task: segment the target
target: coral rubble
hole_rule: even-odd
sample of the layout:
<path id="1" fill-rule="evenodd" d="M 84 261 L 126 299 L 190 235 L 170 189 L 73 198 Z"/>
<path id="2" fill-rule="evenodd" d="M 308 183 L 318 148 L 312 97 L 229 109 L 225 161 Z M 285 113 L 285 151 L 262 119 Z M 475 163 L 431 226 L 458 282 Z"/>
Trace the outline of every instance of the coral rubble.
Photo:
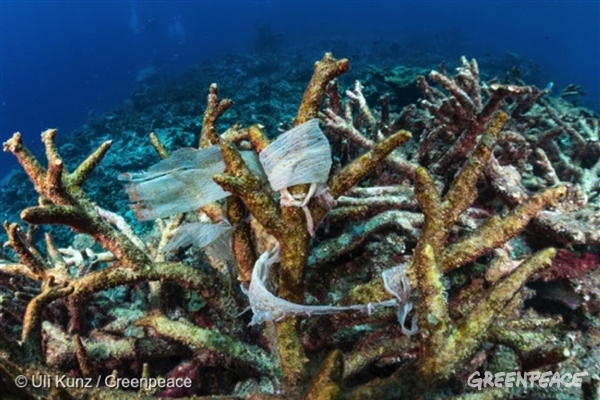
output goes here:
<path id="1" fill-rule="evenodd" d="M 477 398 L 507 398 L 529 394 L 525 388 L 504 386 L 478 391 L 466 384 L 471 373 L 483 371 L 503 372 L 560 369 L 571 373 L 584 366 L 574 360 L 585 340 L 574 338 L 586 328 L 596 338 L 600 332 L 600 296 L 593 282 L 600 281 L 600 151 L 598 115 L 547 95 L 549 91 L 525 84 L 516 72 L 504 82 L 482 80 L 477 62 L 463 58 L 454 75 L 441 68 L 415 80 L 422 100 L 397 110 L 388 96 L 381 96 L 379 109 L 372 108 L 359 81 L 342 96 L 338 80 L 351 66 L 327 53 L 318 61 L 284 140 L 270 139 L 264 126 L 235 124 L 220 132 L 218 123 L 234 103 L 220 97 L 218 85 L 210 85 L 206 107 L 194 149 L 181 149 L 165 144 L 166 138 L 152 133 L 149 140 L 162 162 L 122 172 L 138 220 L 155 220 L 147 233 L 132 229 L 126 219 L 94 203 L 83 186 L 110 151 L 112 141 L 106 141 L 71 172 L 56 143 L 56 129 L 42 133 L 48 165 L 44 167 L 26 147 L 17 132 L 3 147 L 16 156 L 39 195 L 38 204 L 24 209 L 19 216 L 26 225 L 5 221 L 8 240 L 0 258 L 1 332 L 0 337 L 0 390 L 8 399 L 71 398 L 145 399 L 156 396 L 245 399 L 407 399 L 447 395 Z M 35 226 L 64 225 L 79 235 L 69 248 L 58 247 L 51 233 L 36 241 Z M 19 374 L 33 380 L 60 376 L 100 383 L 91 387 L 58 384 L 19 386 Z M 598 385 L 599 365 L 588 364 L 584 388 L 571 388 L 569 394 L 576 397 Z M 129 384 L 139 378 L 146 383 L 152 378 L 190 383 L 184 388 Z M 540 296 L 571 306 L 577 315 L 536 304 Z M 369 66 L 372 75 L 386 82 L 397 82 L 385 69 Z M 312 160 L 318 161 L 318 171 L 308 171 Z"/>

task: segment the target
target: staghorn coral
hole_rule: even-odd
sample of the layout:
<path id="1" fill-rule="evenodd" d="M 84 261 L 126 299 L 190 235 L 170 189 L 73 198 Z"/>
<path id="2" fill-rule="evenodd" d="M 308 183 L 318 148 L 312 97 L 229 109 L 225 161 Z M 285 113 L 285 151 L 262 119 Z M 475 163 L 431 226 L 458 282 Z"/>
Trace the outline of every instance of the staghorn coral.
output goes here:
<path id="1" fill-rule="evenodd" d="M 106 398 L 147 398 L 159 390 L 73 389 L 19 389 L 11 383 L 17 374 L 58 374 L 58 368 L 80 377 L 117 376 L 127 377 L 184 376 L 194 380 L 194 392 L 211 398 L 302 398 L 306 399 L 413 398 L 440 394 L 438 387 L 451 381 L 456 395 L 509 397 L 509 388 L 470 393 L 464 385 L 467 375 L 507 351 L 515 355 L 507 368 L 535 369 L 567 360 L 570 351 L 559 330 L 561 317 L 546 317 L 523 307 L 532 294 L 524 284 L 552 263 L 556 250 L 531 240 L 528 248 L 511 252 L 516 240 L 526 240 L 529 229 L 538 229 L 556 245 L 577 244 L 598 252 L 598 242 L 552 235 L 566 230 L 558 221 L 543 223 L 543 209 L 560 219 L 587 208 L 595 187 L 584 182 L 597 177 L 596 161 L 580 166 L 580 174 L 567 166 L 586 157 L 569 149 L 547 154 L 543 170 L 529 168 L 542 153 L 532 151 L 531 129 L 561 129 L 577 144 L 572 121 L 536 107 L 549 107 L 542 99 L 546 93 L 531 86 L 480 82 L 477 62 L 464 59 L 455 76 L 433 71 L 429 78 L 445 90 L 433 89 L 423 76 L 418 82 L 426 100 L 391 115 L 386 102 L 380 114 L 370 108 L 358 81 L 343 101 L 333 80 L 349 69 L 349 63 L 326 54 L 316 66 L 294 121 L 297 126 L 318 116 L 332 147 L 334 166 L 325 183 L 337 206 L 309 194 L 307 183 L 288 188 L 291 197 L 303 202 L 283 201 L 247 164 L 240 151 L 249 148 L 259 154 L 271 143 L 260 126 L 234 127 L 219 136 L 216 123 L 233 102 L 220 99 L 217 84 L 211 84 L 198 147 L 219 146 L 224 168 L 211 178 L 231 197 L 155 221 L 154 235 L 141 240 L 119 216 L 97 207 L 81 188 L 110 146 L 107 142 L 69 174 L 54 144 L 55 130 L 43 133 L 49 167 L 43 168 L 15 135 L 3 147 L 17 156 L 40 195 L 39 205 L 25 209 L 20 217 L 29 224 L 62 224 L 93 238 L 104 250 L 58 250 L 48 234 L 44 251 L 18 224 L 5 224 L 12 252 L 0 266 L 7 298 L 15 320 L 23 321 L 20 345 L 11 331 L 0 337 L 2 389 L 15 399 L 48 396 Z M 281 306 L 274 322 L 255 314 L 251 320 L 265 323 L 248 329 L 240 314 L 249 301 L 242 292 L 253 289 L 253 270 L 282 302 L 268 305 L 309 305 L 292 312 Z M 228 246 L 182 249 L 172 241 L 209 223 L 220 228 L 226 221 Z M 276 276 L 266 276 L 265 259 L 276 242 L 280 247 L 280 261 L 275 264 Z M 372 308 L 367 305 L 397 300 L 415 303 L 415 313 L 408 309 Z M 318 317 L 301 315 L 318 304 L 337 304 Z M 155 134 L 150 139 L 161 159 L 169 159 L 169 151 Z M 586 132 L 586 155 L 594 150 L 593 116 Z M 418 324 L 418 334 L 404 325 L 408 313 Z M 589 238 L 595 228 L 593 220 L 582 220 Z M 395 277 L 380 274 L 399 263 L 409 268 L 395 268 Z M 543 136 L 551 150 L 558 133 Z M 315 230 L 313 239 L 304 208 L 310 213 Z M 191 395 L 191 391 L 164 390 L 169 395 Z M 165 362 L 175 356 L 180 366 Z M 235 371 L 235 379 L 227 379 L 228 371 Z M 562 274 L 545 274 L 547 280 Z M 416 141 L 409 141 L 416 127 Z M 325 99 L 329 108 L 320 109 Z"/>

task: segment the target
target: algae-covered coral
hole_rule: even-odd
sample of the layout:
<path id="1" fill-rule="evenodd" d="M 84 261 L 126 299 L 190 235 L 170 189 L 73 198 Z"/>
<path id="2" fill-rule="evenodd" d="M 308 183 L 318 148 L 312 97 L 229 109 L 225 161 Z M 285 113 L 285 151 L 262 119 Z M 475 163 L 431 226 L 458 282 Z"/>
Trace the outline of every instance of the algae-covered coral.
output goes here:
<path id="1" fill-rule="evenodd" d="M 232 101 L 221 98 L 217 84 L 211 84 L 201 126 L 186 141 L 198 148 L 183 150 L 164 144 L 168 136 L 149 135 L 160 164 L 119 171 L 131 182 L 127 189 L 137 216 L 155 220 L 149 232 L 136 232 L 123 217 L 96 204 L 83 187 L 112 150 L 110 139 L 73 168 L 65 161 L 56 142 L 56 129 L 42 133 L 48 165 L 42 165 L 16 133 L 3 147 L 18 158 L 40 198 L 19 214 L 24 224 L 5 222 L 8 239 L 0 267 L 3 310 L 0 369 L 5 398 L 129 398 L 164 397 L 325 399 L 410 398 L 445 396 L 488 398 L 563 394 L 575 398 L 598 390 L 598 347 L 600 301 L 597 292 L 600 208 L 598 116 L 521 81 L 517 71 L 504 82 L 481 80 L 477 61 L 463 58 L 454 75 L 442 68 L 416 80 L 423 99 L 398 110 L 385 95 L 376 108 L 369 104 L 361 81 L 341 95 L 338 81 L 351 64 L 328 53 L 316 64 L 299 106 L 285 135 L 299 135 L 283 152 L 259 125 L 234 124 L 220 131 L 218 122 L 232 107 Z M 537 371 L 587 372 L 583 385 L 547 388 L 498 385 L 481 391 L 468 383 L 475 372 Z M 60 248 L 48 232 L 43 244 L 35 239 L 35 226 L 61 224 L 78 233 L 75 247 Z M 274 188 L 273 175 L 306 167 L 306 153 L 321 145 L 313 157 L 320 169 L 308 178 Z M 281 150 L 283 155 L 264 177 L 258 162 Z M 212 184 L 220 186 L 219 196 L 197 202 Z M 135 180 L 158 179 L 142 189 Z"/>

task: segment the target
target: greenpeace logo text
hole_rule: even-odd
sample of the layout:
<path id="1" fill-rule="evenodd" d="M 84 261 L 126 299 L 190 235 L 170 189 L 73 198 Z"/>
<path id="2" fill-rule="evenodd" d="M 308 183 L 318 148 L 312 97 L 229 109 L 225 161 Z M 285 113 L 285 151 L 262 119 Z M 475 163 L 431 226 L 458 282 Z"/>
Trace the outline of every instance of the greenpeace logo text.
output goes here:
<path id="1" fill-rule="evenodd" d="M 559 372 L 546 371 L 544 372 L 535 371 L 529 372 L 516 371 L 510 372 L 501 372 L 493 373 L 486 370 L 482 378 L 480 373 L 477 371 L 470 375 L 467 382 L 468 386 L 476 388 L 479 390 L 490 387 L 498 388 L 503 387 L 517 387 L 521 386 L 525 388 L 532 387 L 536 385 L 543 388 L 550 387 L 559 387 L 563 386 L 568 387 L 580 387 L 582 383 L 582 377 L 587 376 L 588 372 L 581 372 L 573 374 L 569 373 L 560 374 Z"/>

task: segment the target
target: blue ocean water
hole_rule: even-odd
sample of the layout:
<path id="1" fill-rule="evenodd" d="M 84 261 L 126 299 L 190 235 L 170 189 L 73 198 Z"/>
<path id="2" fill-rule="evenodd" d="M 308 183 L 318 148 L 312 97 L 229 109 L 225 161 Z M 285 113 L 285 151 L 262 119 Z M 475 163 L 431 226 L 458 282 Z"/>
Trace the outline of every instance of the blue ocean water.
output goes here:
<path id="1" fill-rule="evenodd" d="M 205 1 L 4 1 L 0 1 L 0 140 L 5 141 L 16 131 L 22 132 L 27 145 L 35 149 L 40 149 L 39 133 L 52 126 L 68 134 L 92 117 L 118 107 L 124 102 L 135 87 L 140 71 L 150 69 L 176 74 L 204 60 L 256 51 L 257 37 L 263 29 L 281 39 L 283 53 L 287 44 L 344 40 L 349 53 L 372 48 L 381 41 L 409 46 L 412 51 L 438 55 L 440 60 L 457 61 L 461 55 L 477 59 L 510 53 L 539 65 L 544 77 L 559 89 L 570 83 L 578 83 L 587 94 L 578 99 L 578 103 L 598 111 L 600 106 L 600 1 Z M 0 176 L 5 176 L 14 164 L 14 156 L 3 153 L 0 157 Z M 311 65 L 319 56 L 307 51 L 305 65 Z M 352 63 L 352 54 L 333 54 L 337 57 L 349 57 Z M 399 51 L 397 64 L 406 62 Z"/>

